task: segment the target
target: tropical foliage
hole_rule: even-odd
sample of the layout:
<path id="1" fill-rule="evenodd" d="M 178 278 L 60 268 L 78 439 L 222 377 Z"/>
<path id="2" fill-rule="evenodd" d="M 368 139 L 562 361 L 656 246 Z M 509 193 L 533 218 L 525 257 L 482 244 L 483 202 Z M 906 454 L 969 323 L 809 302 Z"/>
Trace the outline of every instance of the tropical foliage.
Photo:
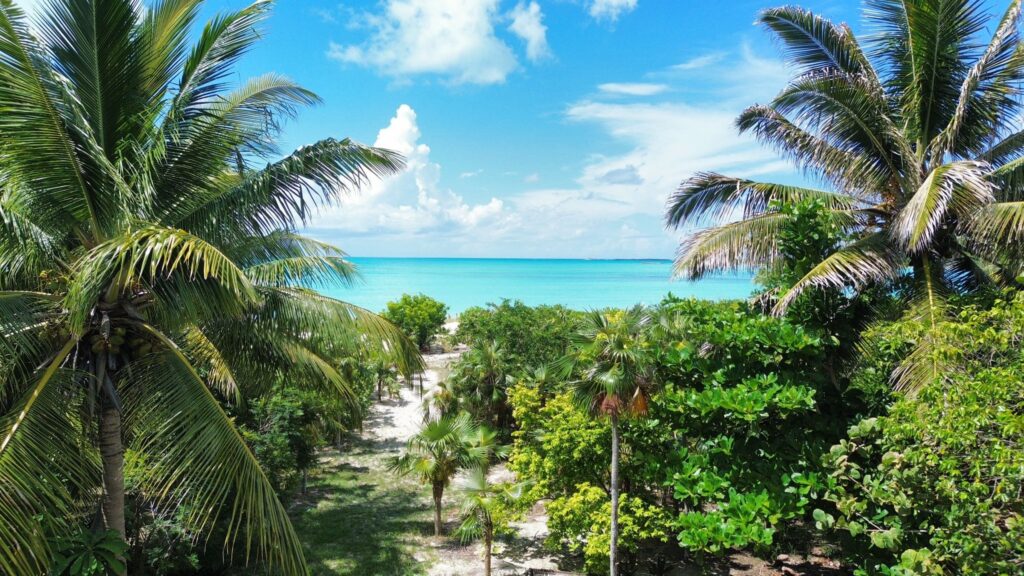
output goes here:
<path id="1" fill-rule="evenodd" d="M 401 166 L 398 155 L 345 140 L 327 139 L 282 155 L 274 143 L 281 120 L 318 101 L 315 95 L 275 73 L 235 83 L 234 64 L 252 48 L 272 3 L 263 0 L 213 19 L 194 36 L 201 0 L 164 0 L 145 7 L 136 0 L 45 2 L 41 16 L 32 24 L 15 4 L 0 1 L 0 413 L 0 571 L 19 574 L 44 573 L 56 557 L 50 541 L 72 535 L 99 506 L 103 525 L 124 538 L 126 480 L 154 507 L 186 510 L 181 520 L 189 533 L 206 535 L 217 524 L 232 558 L 286 574 L 305 574 L 302 550 L 272 485 L 218 399 L 240 406 L 287 375 L 290 386 L 343 398 L 353 395 L 336 362 L 354 349 L 378 349 L 411 370 L 419 363 L 415 349 L 395 327 L 369 312 L 311 291 L 308 287 L 351 280 L 355 272 L 340 250 L 294 232 L 318 208 Z"/>
<path id="2" fill-rule="evenodd" d="M 442 331 L 448 312 L 448 308 L 444 303 L 422 294 L 413 295 L 403 294 L 398 301 L 388 302 L 382 316 L 400 328 L 423 349 L 429 344 L 431 339 Z"/>
<path id="3" fill-rule="evenodd" d="M 862 44 L 849 28 L 794 6 L 765 10 L 757 20 L 777 38 L 794 70 L 794 79 L 768 104 L 751 106 L 737 119 L 737 126 L 794 163 L 822 188 L 766 183 L 705 172 L 690 177 L 669 200 L 666 219 L 672 227 L 714 226 L 689 235 L 681 246 L 676 266 L 678 274 L 694 279 L 723 269 L 760 268 L 786 257 L 780 249 L 780 232 L 793 215 L 786 207 L 808 199 L 822 203 L 838 233 L 835 247 L 817 256 L 801 277 L 777 295 L 775 310 L 784 311 L 809 289 L 861 290 L 880 285 L 896 288 L 912 303 L 911 314 L 929 319 L 929 334 L 944 311 L 946 297 L 981 286 L 1014 282 L 1022 271 L 1016 247 L 1024 230 L 1021 197 L 1022 136 L 1019 129 L 1024 58 L 1020 40 L 1021 1 L 1013 0 L 999 21 L 988 29 L 989 16 L 981 0 L 919 1 L 869 0 L 864 15 L 870 32 Z M 939 373 L 927 359 L 937 337 L 932 334 L 918 342 L 919 351 L 893 376 L 898 387 L 915 389 Z"/>
<path id="4" fill-rule="evenodd" d="M 1020 385 L 1024 371 L 1020 349 L 1024 311 L 1024 296 L 1012 292 L 989 307 L 964 306 L 955 321 L 945 321 L 940 327 L 943 338 L 944 375 L 923 388 L 917 398 L 901 398 L 885 416 L 865 419 L 850 428 L 848 438 L 835 445 L 824 459 L 829 468 L 828 506 L 814 513 L 820 527 L 845 531 L 857 544 L 850 552 L 851 561 L 867 574 L 1012 574 L 1024 564 L 1024 504 L 1019 489 L 1024 483 L 1024 388 Z M 867 363 L 892 362 L 891 351 L 908 349 L 921 328 L 920 322 L 900 322 L 880 327 Z"/>
<path id="5" fill-rule="evenodd" d="M 485 467 L 497 448 L 493 441 L 494 436 L 476 425 L 468 414 L 462 413 L 428 421 L 418 433 L 411 438 L 404 453 L 391 462 L 390 467 L 396 473 L 417 475 L 424 484 L 430 485 L 435 509 L 434 522 L 435 536 L 440 536 L 442 531 L 442 503 L 444 492 L 459 471 L 476 467 Z"/>
<path id="6" fill-rule="evenodd" d="M 495 535 L 500 532 L 508 530 L 508 524 L 511 519 L 510 511 L 513 510 L 522 493 L 522 486 L 493 483 L 487 478 L 487 466 L 479 466 L 469 470 L 457 485 L 457 494 L 460 504 L 460 523 L 456 533 L 464 543 L 479 539 L 483 540 L 484 548 L 484 576 L 492 576 L 492 552 Z"/>

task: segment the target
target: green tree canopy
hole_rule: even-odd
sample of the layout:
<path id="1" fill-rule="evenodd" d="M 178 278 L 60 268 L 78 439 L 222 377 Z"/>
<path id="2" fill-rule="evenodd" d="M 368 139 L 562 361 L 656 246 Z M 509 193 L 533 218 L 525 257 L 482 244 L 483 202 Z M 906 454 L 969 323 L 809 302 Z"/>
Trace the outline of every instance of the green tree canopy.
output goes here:
<path id="1" fill-rule="evenodd" d="M 421 349 L 425 348 L 432 338 L 441 331 L 447 318 L 448 308 L 444 303 L 422 294 L 410 295 L 404 293 L 398 301 L 389 302 L 381 315 L 401 328 Z"/>

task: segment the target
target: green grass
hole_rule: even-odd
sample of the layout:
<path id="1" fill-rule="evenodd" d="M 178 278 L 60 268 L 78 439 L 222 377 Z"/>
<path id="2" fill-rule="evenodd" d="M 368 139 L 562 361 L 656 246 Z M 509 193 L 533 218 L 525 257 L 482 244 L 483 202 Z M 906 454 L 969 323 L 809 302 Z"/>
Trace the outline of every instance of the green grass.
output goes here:
<path id="1" fill-rule="evenodd" d="M 435 556 L 430 542 L 433 527 L 429 490 L 410 479 L 397 477 L 385 470 L 385 461 L 390 454 L 378 443 L 353 439 L 339 452 L 324 453 L 320 474 L 311 481 L 308 494 L 292 507 L 294 526 L 303 545 L 313 575 L 376 575 L 413 576 L 424 575 Z"/>

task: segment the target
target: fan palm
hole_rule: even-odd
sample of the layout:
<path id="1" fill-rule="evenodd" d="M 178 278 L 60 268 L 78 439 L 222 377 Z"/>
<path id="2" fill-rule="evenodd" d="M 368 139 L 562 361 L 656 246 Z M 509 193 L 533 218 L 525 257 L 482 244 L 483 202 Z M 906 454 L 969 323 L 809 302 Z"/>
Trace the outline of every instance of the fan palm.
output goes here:
<path id="1" fill-rule="evenodd" d="M 479 539 L 483 539 L 484 549 L 484 576 L 492 576 L 492 548 L 496 529 L 500 527 L 501 512 L 507 509 L 522 496 L 522 485 L 495 484 L 488 480 L 486 468 L 478 467 L 470 470 L 456 485 L 461 511 L 460 523 L 457 533 L 464 543 Z"/>
<path id="2" fill-rule="evenodd" d="M 560 362 L 560 369 L 567 372 L 580 371 L 581 377 L 573 382 L 573 391 L 577 402 L 593 414 L 608 418 L 611 429 L 610 493 L 611 499 L 610 552 L 610 575 L 618 575 L 617 559 L 620 441 L 619 435 L 621 419 L 629 415 L 644 416 L 647 412 L 648 400 L 655 383 L 646 334 L 651 323 L 651 316 L 642 305 L 627 310 L 593 311 L 586 317 L 580 330 L 574 337 L 575 351 Z"/>
<path id="3" fill-rule="evenodd" d="M 431 486 L 434 506 L 434 526 L 435 536 L 440 536 L 442 531 L 442 501 L 445 489 L 460 470 L 485 465 L 493 451 L 493 445 L 479 445 L 478 440 L 485 437 L 466 412 L 455 415 L 446 416 L 425 423 L 421 430 L 409 440 L 406 451 L 390 463 L 389 469 L 401 475 L 412 474 L 418 476 L 422 482 Z"/>
<path id="4" fill-rule="evenodd" d="M 865 18 L 874 31 L 863 47 L 849 28 L 793 6 L 763 11 L 758 21 L 777 37 L 795 71 L 795 78 L 767 105 L 752 105 L 739 116 L 737 126 L 792 161 L 810 177 L 825 184 L 821 189 L 761 182 L 700 172 L 683 183 L 667 204 L 667 223 L 673 227 L 714 225 L 690 235 L 681 244 L 675 272 L 693 279 L 718 270 L 769 266 L 780 259 L 778 237 L 788 218 L 784 207 L 808 200 L 821 201 L 849 238 L 777 298 L 776 311 L 783 312 L 801 293 L 812 288 L 859 289 L 905 279 L 914 309 L 934 325 L 940 320 L 944 294 L 1015 279 L 1023 270 L 1018 241 L 1024 236 L 1024 134 L 1020 129 L 1021 83 L 1024 78 L 1024 49 L 1020 41 L 1021 1 L 1013 0 L 987 42 L 981 35 L 989 19 L 980 0 L 867 0 Z M 935 363 L 921 362 L 918 370 L 900 370 L 896 385 L 914 387 L 941 371 Z"/>
<path id="5" fill-rule="evenodd" d="M 240 402 L 286 376 L 291 384 L 343 397 L 350 392 L 333 359 L 351 348 L 388 350 L 402 364 L 419 364 L 415 349 L 394 327 L 371 313 L 308 290 L 311 285 L 350 280 L 354 272 L 339 250 L 294 232 L 316 209 L 375 176 L 394 172 L 402 162 L 396 154 L 330 138 L 282 156 L 273 145 L 280 121 L 318 98 L 280 75 L 266 75 L 229 87 L 233 66 L 253 45 L 271 2 L 261 1 L 209 21 L 189 44 L 202 0 L 160 0 L 144 8 L 139 0 L 49 0 L 33 24 L 11 0 L 0 0 L 0 573 L 44 573 L 54 556 L 48 541 L 73 533 L 76 521 L 100 511 L 103 525 L 125 537 L 124 482 L 127 474 L 156 507 L 181 507 L 187 530 L 206 534 L 216 523 L 226 531 L 226 548 L 277 573 L 305 574 L 302 548 L 269 482 L 217 399 Z"/>
<path id="6" fill-rule="evenodd" d="M 483 421 L 502 429 L 507 429 L 511 422 L 511 410 L 507 402 L 507 390 L 510 379 L 508 357 L 503 347 L 496 342 L 484 342 L 462 355 L 449 374 L 448 379 L 460 403 L 466 409 Z"/>

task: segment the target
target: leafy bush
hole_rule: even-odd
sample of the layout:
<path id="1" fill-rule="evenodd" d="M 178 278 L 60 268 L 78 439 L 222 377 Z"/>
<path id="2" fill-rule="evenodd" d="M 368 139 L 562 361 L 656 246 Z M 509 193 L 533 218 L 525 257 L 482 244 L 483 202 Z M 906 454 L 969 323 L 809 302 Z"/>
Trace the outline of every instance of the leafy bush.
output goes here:
<path id="1" fill-rule="evenodd" d="M 122 574 L 126 572 L 124 557 L 128 547 L 116 531 L 93 531 L 83 530 L 74 536 L 61 539 L 57 542 L 50 573 L 55 576 L 102 576 Z"/>
<path id="2" fill-rule="evenodd" d="M 548 525 L 550 532 L 547 543 L 550 547 L 560 547 L 564 545 L 572 552 L 583 552 L 584 566 L 588 574 L 607 574 L 609 567 L 609 527 L 611 507 L 607 492 L 602 488 L 586 483 L 577 486 L 574 494 L 553 500 L 546 506 L 549 517 Z M 665 543 L 670 541 L 672 532 L 672 515 L 661 507 L 647 503 L 638 497 L 624 494 L 619 503 L 619 520 L 620 524 L 619 549 L 627 556 L 634 554 L 646 543 L 653 542 Z"/>
<path id="3" fill-rule="evenodd" d="M 828 496 L 834 508 L 814 512 L 819 527 L 840 529 L 852 539 L 851 555 L 863 574 L 959 574 L 968 575 L 1017 574 L 1024 565 L 1024 424 L 1024 358 L 1019 350 L 1024 337 L 1024 295 L 1017 294 L 996 302 L 991 308 L 964 307 L 954 321 L 945 321 L 939 326 L 945 345 L 934 351 L 930 360 L 942 366 L 942 376 L 914 397 L 901 398 L 886 417 L 865 419 L 849 429 L 849 438 L 835 445 L 825 459 L 832 472 Z M 886 364 L 898 363 L 916 335 L 921 333 L 917 318 L 878 327 L 866 363 L 888 374 Z"/>
<path id="4" fill-rule="evenodd" d="M 496 342 L 503 347 L 512 365 L 521 370 L 529 370 L 556 360 L 566 353 L 572 336 L 579 324 L 581 313 L 559 306 L 528 306 L 519 301 L 510 301 L 506 299 L 499 304 L 492 304 L 485 308 L 473 306 L 459 315 L 459 327 L 454 338 L 472 348 Z"/>
<path id="5" fill-rule="evenodd" d="M 269 395 L 258 400 L 252 408 L 252 422 L 243 424 L 243 435 L 252 448 L 257 459 L 279 495 L 285 496 L 296 488 L 306 472 L 316 464 L 316 450 L 319 440 L 316 429 L 317 415 L 321 408 L 319 398 L 314 394 L 288 388 L 279 388 Z"/>
<path id="6" fill-rule="evenodd" d="M 566 392 L 547 398 L 538 387 L 528 380 L 521 380 L 509 389 L 509 397 L 517 427 L 512 434 L 514 442 L 508 466 L 522 479 L 530 479 L 532 483 L 524 500 L 532 503 L 542 498 L 572 495 L 580 484 L 607 486 L 608 472 L 610 427 L 606 420 L 593 418 L 574 404 L 570 393 Z"/>
<path id="7" fill-rule="evenodd" d="M 444 303 L 422 294 L 413 295 L 403 294 L 399 300 L 387 303 L 386 309 L 382 312 L 382 316 L 400 328 L 422 349 L 428 345 L 432 337 L 440 332 L 447 318 L 448 308 Z"/>

